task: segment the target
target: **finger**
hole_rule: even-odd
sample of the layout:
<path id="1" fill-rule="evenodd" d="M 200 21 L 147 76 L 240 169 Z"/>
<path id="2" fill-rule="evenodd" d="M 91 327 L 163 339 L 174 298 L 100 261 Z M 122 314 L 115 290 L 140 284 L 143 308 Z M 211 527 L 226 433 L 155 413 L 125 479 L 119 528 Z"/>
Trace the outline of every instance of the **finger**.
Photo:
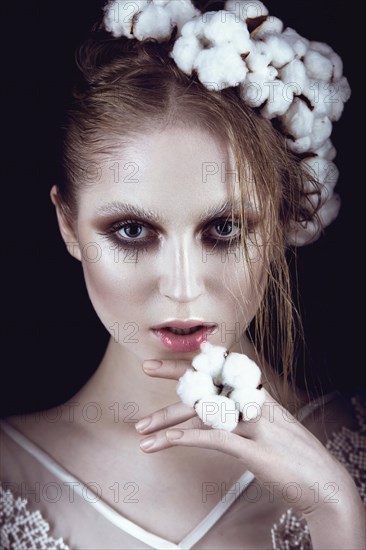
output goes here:
<path id="1" fill-rule="evenodd" d="M 217 450 L 223 452 L 247 463 L 252 462 L 256 445 L 254 441 L 239 436 L 231 432 L 219 429 L 204 430 L 198 429 L 175 429 L 173 430 L 168 430 L 165 434 L 167 441 L 173 445 L 189 446 Z"/>
<path id="2" fill-rule="evenodd" d="M 166 429 L 157 432 L 141 441 L 140 444 L 141 449 L 145 452 L 154 452 L 166 449 L 173 446 L 171 442 L 167 439 L 166 434 Z M 188 430 L 193 429 L 211 430 L 211 428 L 205 426 L 199 418 L 196 416 L 190 419 L 189 418 L 187 425 L 185 426 Z"/>
<path id="3" fill-rule="evenodd" d="M 148 375 L 160 378 L 163 378 L 177 380 L 189 369 L 193 370 L 192 364 L 188 361 L 182 360 L 160 360 L 161 365 L 157 368 L 151 369 L 149 368 L 149 364 L 157 362 L 154 360 L 148 360 L 143 362 L 143 369 Z"/>
<path id="4" fill-rule="evenodd" d="M 180 401 L 166 407 L 162 408 L 148 416 L 140 420 L 135 426 L 136 430 L 140 433 L 150 433 L 160 429 L 169 427 L 186 421 L 196 416 L 195 410 L 191 407 L 185 404 Z"/>

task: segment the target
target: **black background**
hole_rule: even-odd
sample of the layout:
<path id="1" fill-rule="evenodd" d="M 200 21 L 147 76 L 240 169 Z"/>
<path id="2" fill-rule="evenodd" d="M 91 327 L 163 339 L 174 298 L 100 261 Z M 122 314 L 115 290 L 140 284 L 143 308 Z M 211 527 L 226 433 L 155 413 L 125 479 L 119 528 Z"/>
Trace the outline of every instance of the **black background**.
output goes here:
<path id="1" fill-rule="evenodd" d="M 3 172 L 1 194 L 3 225 L 2 254 L 2 343 L 1 416 L 49 407 L 70 398 L 97 368 L 109 337 L 93 311 L 86 292 L 80 264 L 69 256 L 59 235 L 53 207 L 49 199 L 49 190 L 56 181 L 59 150 L 59 132 L 65 99 L 70 87 L 75 47 L 97 18 L 103 5 L 102 1 L 66 0 L 61 2 L 17 1 L 3 6 L 2 87 Z M 328 43 L 341 55 L 353 93 L 340 121 L 335 123 L 332 138 L 338 152 L 336 162 L 342 174 L 336 188 L 342 198 L 342 208 L 338 220 L 329 228 L 321 241 L 299 250 L 299 280 L 308 349 L 308 369 L 322 374 L 324 388 L 338 387 L 347 393 L 359 389 L 364 383 L 364 184 L 364 76 L 362 13 L 354 11 L 350 16 L 341 2 L 308 0 L 304 1 L 273 0 L 265 2 L 270 11 L 307 38 Z"/>

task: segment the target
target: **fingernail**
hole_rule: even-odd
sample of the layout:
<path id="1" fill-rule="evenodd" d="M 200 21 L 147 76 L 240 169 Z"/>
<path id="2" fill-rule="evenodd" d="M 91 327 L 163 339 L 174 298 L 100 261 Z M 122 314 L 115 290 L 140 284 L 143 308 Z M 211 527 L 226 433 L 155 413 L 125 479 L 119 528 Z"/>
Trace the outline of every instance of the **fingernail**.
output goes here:
<path id="1" fill-rule="evenodd" d="M 150 448 L 153 447 L 153 446 L 155 442 L 155 438 L 153 437 L 151 437 L 146 439 L 142 441 L 141 440 L 140 446 L 142 449 L 146 449 L 145 450 Z"/>
<path id="2" fill-rule="evenodd" d="M 152 420 L 151 416 L 141 420 L 135 424 L 135 429 L 138 430 L 143 430 L 149 426 Z"/>
<path id="3" fill-rule="evenodd" d="M 171 431 L 167 431 L 166 434 L 167 439 L 172 440 L 180 439 L 184 434 L 184 431 L 180 430 L 169 430 Z"/>
<path id="4" fill-rule="evenodd" d="M 147 360 L 143 362 L 143 368 L 149 370 L 154 370 L 160 368 L 162 365 L 162 361 L 154 360 Z"/>

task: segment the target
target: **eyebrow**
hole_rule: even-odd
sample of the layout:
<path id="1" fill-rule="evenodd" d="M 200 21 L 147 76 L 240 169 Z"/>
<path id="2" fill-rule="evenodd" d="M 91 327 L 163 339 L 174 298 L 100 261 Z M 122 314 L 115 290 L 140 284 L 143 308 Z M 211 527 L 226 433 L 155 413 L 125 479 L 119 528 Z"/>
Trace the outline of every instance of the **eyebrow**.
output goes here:
<path id="1" fill-rule="evenodd" d="M 95 214 L 97 216 L 110 217 L 116 215 L 127 215 L 139 217 L 153 223 L 164 224 L 168 222 L 159 211 L 155 211 L 136 205 L 128 203 L 124 203 L 119 201 L 114 201 L 96 209 Z M 207 207 L 198 217 L 199 222 L 202 222 L 214 217 L 233 211 L 240 212 L 241 203 L 240 199 L 233 200 L 229 199 L 222 203 L 212 205 Z M 245 209 L 255 211 L 252 203 L 248 201 L 245 204 Z"/>

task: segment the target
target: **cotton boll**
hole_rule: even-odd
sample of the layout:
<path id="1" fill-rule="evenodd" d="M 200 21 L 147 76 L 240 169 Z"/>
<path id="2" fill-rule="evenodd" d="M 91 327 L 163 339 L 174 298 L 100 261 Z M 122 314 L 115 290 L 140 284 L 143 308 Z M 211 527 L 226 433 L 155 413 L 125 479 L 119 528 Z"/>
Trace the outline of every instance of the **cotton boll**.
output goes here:
<path id="1" fill-rule="evenodd" d="M 141 41 L 148 38 L 155 38 L 158 42 L 162 42 L 170 37 L 173 27 L 170 17 L 167 13 L 164 8 L 155 5 L 151 2 L 142 12 L 134 26 L 134 37 Z"/>
<path id="2" fill-rule="evenodd" d="M 322 146 L 314 151 L 315 154 L 327 160 L 332 161 L 336 156 L 337 152 L 330 139 L 327 139 Z"/>
<path id="3" fill-rule="evenodd" d="M 198 40 L 193 36 L 186 37 L 182 36 L 175 41 L 173 49 L 170 53 L 170 55 L 174 60 L 177 65 L 182 71 L 188 75 L 192 74 L 194 63 L 198 55 L 202 48 Z"/>
<path id="4" fill-rule="evenodd" d="M 280 116 L 286 113 L 290 106 L 292 102 L 293 96 L 293 91 L 291 88 L 285 87 L 284 83 L 279 79 L 275 79 L 274 81 L 266 83 L 269 87 L 269 96 L 267 101 L 261 111 L 262 116 L 270 120 L 275 117 Z"/>
<path id="5" fill-rule="evenodd" d="M 246 78 L 244 82 L 240 84 L 240 96 L 244 102 L 248 105 L 252 107 L 259 107 L 269 98 L 270 88 L 268 82 L 274 79 L 269 73 L 267 77 L 266 74 L 261 73 L 248 73 Z M 268 67 L 269 70 L 272 67 Z M 273 67 L 272 69 L 276 71 Z"/>
<path id="6" fill-rule="evenodd" d="M 297 95 L 301 95 L 308 86 L 308 78 L 307 78 L 305 65 L 299 59 L 295 59 L 280 69 L 279 73 L 279 77 L 282 81 L 286 87 L 286 90 L 290 90 Z"/>
<path id="7" fill-rule="evenodd" d="M 324 185 L 328 186 L 329 189 L 333 189 L 338 181 L 339 175 L 339 171 L 336 165 L 332 162 L 324 158 L 316 157 L 309 157 L 302 160 L 302 163 L 310 174 L 311 175 L 316 178 L 318 182 Z"/>
<path id="8" fill-rule="evenodd" d="M 337 217 L 339 213 L 341 202 L 340 198 L 338 194 L 333 194 L 323 205 L 318 212 L 318 216 L 321 223 L 324 228 L 331 224 Z"/>
<path id="9" fill-rule="evenodd" d="M 309 151 L 310 150 L 312 141 L 310 136 L 306 136 L 295 140 L 287 139 L 287 143 L 290 150 L 298 154 L 301 154 Z"/>
<path id="10" fill-rule="evenodd" d="M 244 421 L 249 421 L 261 416 L 261 408 L 263 405 L 265 398 L 265 394 L 263 389 L 259 390 L 251 388 L 237 388 L 230 394 L 230 398 L 236 405 L 239 409 L 242 414 Z"/>
<path id="11" fill-rule="evenodd" d="M 268 35 L 264 39 L 272 55 L 272 59 L 271 63 L 274 67 L 279 68 L 283 66 L 293 60 L 295 56 L 295 52 L 291 46 L 287 41 L 276 35 Z"/>
<path id="12" fill-rule="evenodd" d="M 283 23 L 278 17 L 270 16 L 260 25 L 251 33 L 252 39 L 254 36 L 255 40 L 263 39 L 266 35 L 271 34 L 280 34 L 283 29 Z"/>
<path id="13" fill-rule="evenodd" d="M 328 85 L 327 87 L 329 90 L 328 94 L 326 98 L 327 114 L 331 121 L 335 121 L 339 120 L 342 114 L 344 107 L 344 103 L 349 99 L 351 94 L 351 90 L 348 82 L 346 78 L 342 77 L 341 79 L 334 83 Z"/>
<path id="14" fill-rule="evenodd" d="M 297 247 L 304 246 L 310 244 L 314 242 L 320 237 L 321 233 L 321 226 L 316 222 L 307 222 L 303 225 L 299 223 L 293 222 L 292 226 L 287 235 L 286 238 L 288 245 Z"/>
<path id="15" fill-rule="evenodd" d="M 338 80 L 342 77 L 343 71 L 343 62 L 339 55 L 335 52 L 334 53 L 333 49 L 330 55 L 330 60 L 333 66 L 333 80 Z"/>
<path id="16" fill-rule="evenodd" d="M 234 402 L 226 396 L 213 396 L 201 399 L 195 406 L 195 409 L 197 414 L 205 424 L 217 429 L 222 429 L 230 432 L 236 428 L 239 418 L 239 412 Z"/>
<path id="17" fill-rule="evenodd" d="M 313 114 L 304 101 L 296 97 L 287 112 L 280 119 L 287 133 L 288 133 L 296 139 L 304 137 L 310 134 L 313 128 L 314 116 Z"/>
<path id="18" fill-rule="evenodd" d="M 183 403 L 193 407 L 195 402 L 207 396 L 218 394 L 218 389 L 214 384 L 210 375 L 203 372 L 199 372 L 191 370 L 187 370 L 183 376 L 179 379 L 176 390 Z"/>
<path id="19" fill-rule="evenodd" d="M 182 26 L 181 33 L 181 37 L 189 37 L 193 36 L 199 39 L 203 38 L 204 23 L 201 17 L 196 17 L 193 19 L 188 21 Z"/>
<path id="20" fill-rule="evenodd" d="M 310 78 L 317 79 L 325 81 L 329 81 L 331 79 L 333 71 L 333 67 L 332 63 L 328 58 L 316 51 L 309 49 L 304 57 L 304 62 L 307 72 L 307 73 Z"/>
<path id="21" fill-rule="evenodd" d="M 227 0 L 225 3 L 225 10 L 237 14 L 245 22 L 248 18 L 250 19 L 268 15 L 268 10 L 263 3 L 259 0 Z"/>
<path id="22" fill-rule="evenodd" d="M 229 87 L 237 85 L 245 79 L 248 70 L 244 62 L 231 44 L 224 44 L 226 45 L 217 46 L 207 49 L 202 50 L 198 55 L 193 67 L 197 70 L 200 81 L 207 87 L 214 86 L 219 90 Z"/>
<path id="23" fill-rule="evenodd" d="M 226 359 L 222 371 L 222 382 L 234 388 L 242 386 L 245 386 L 249 388 L 255 388 L 260 384 L 261 372 L 257 364 L 244 354 L 231 352 Z"/>
<path id="24" fill-rule="evenodd" d="M 329 109 L 329 105 L 328 98 L 329 97 L 328 84 L 322 81 L 311 79 L 309 79 L 306 86 L 304 87 L 303 94 L 309 101 L 312 107 L 313 107 L 313 111 L 316 117 L 328 116 Z"/>
<path id="25" fill-rule="evenodd" d="M 236 21 L 231 13 L 229 13 L 222 10 L 214 13 L 203 28 L 203 34 L 206 39 L 214 45 L 219 45 L 229 43 L 233 44 L 237 49 L 238 53 L 244 53 L 250 51 L 251 47 L 251 42 L 249 32 L 246 25 L 241 21 Z"/>
<path id="26" fill-rule="evenodd" d="M 111 33 L 116 38 L 123 36 L 133 39 L 132 28 L 133 17 L 143 10 L 148 4 L 148 0 L 134 0 L 133 4 L 130 0 L 112 0 L 102 9 L 105 13 L 103 22 L 106 30 Z"/>
<path id="27" fill-rule="evenodd" d="M 282 32 L 281 37 L 286 40 L 288 44 L 292 47 L 297 57 L 302 58 L 306 53 L 310 43 L 309 41 L 297 33 L 294 29 L 288 27 Z"/>
<path id="28" fill-rule="evenodd" d="M 226 348 L 219 346 L 214 346 L 208 342 L 203 342 L 200 347 L 201 353 L 195 356 L 192 361 L 192 366 L 198 371 L 209 374 L 213 378 L 218 377 L 221 373 L 225 360 L 225 356 L 227 352 Z"/>
<path id="29" fill-rule="evenodd" d="M 250 71 L 255 72 L 261 72 L 267 69 L 272 59 L 272 54 L 269 47 L 265 42 L 261 41 L 255 42 L 253 40 L 251 49 L 249 55 L 246 57 L 245 62 Z"/>
<path id="30" fill-rule="evenodd" d="M 174 24 L 177 25 L 177 32 L 179 36 L 183 27 L 185 23 L 189 21 L 195 17 L 201 19 L 201 12 L 192 4 L 191 0 L 171 0 L 165 7 L 166 12 L 170 17 Z"/>
<path id="31" fill-rule="evenodd" d="M 328 117 L 326 116 L 319 118 L 315 118 L 312 131 L 311 138 L 311 149 L 312 151 L 321 147 L 330 136 L 332 132 L 332 124 Z"/>

